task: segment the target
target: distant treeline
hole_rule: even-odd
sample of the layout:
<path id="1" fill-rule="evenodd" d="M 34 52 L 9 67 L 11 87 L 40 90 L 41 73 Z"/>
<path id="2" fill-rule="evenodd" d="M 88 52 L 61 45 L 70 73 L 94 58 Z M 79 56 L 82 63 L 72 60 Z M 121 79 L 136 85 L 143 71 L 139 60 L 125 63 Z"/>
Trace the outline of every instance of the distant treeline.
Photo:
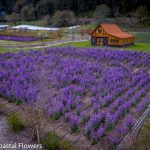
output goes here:
<path id="1" fill-rule="evenodd" d="M 112 16 L 116 14 L 117 13 L 119 13 L 127 15 L 134 11 L 140 6 L 147 6 L 149 14 L 150 12 L 150 0 L 0 0 L 0 11 L 4 11 L 8 14 L 12 14 L 13 12 L 19 14 L 22 10 L 23 9 L 27 9 L 28 7 L 28 11 L 30 11 L 31 15 L 34 11 L 36 19 L 39 19 L 46 15 L 53 15 L 56 11 L 61 10 L 66 10 L 64 9 L 70 10 L 74 12 L 76 16 L 86 16 L 90 15 L 90 12 L 93 12 L 96 8 L 97 5 L 106 4 L 112 11 Z"/>

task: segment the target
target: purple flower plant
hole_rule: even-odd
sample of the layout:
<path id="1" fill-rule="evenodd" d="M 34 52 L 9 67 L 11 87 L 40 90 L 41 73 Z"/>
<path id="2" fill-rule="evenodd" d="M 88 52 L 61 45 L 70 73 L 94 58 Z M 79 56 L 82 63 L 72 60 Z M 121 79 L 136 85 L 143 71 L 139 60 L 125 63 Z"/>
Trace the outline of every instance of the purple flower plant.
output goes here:
<path id="1" fill-rule="evenodd" d="M 134 125 L 136 121 L 132 116 L 127 116 L 124 121 L 124 126 L 127 127 L 129 131 L 131 130 Z"/>
<path id="2" fill-rule="evenodd" d="M 72 132 L 75 132 L 79 131 L 79 123 L 80 121 L 78 116 L 77 115 L 74 115 L 70 116 L 70 127 Z"/>

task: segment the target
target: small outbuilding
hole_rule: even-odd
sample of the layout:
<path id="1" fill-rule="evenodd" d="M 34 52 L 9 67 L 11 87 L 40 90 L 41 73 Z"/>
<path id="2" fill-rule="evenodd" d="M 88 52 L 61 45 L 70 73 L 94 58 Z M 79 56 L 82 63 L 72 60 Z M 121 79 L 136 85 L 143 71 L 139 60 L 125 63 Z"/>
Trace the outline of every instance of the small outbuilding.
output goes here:
<path id="1" fill-rule="evenodd" d="M 103 23 L 101 24 L 100 24 L 92 31 L 90 35 L 91 35 L 91 44 L 95 46 L 125 46 L 129 45 L 134 44 L 134 36 L 130 34 L 124 32 L 120 29 L 118 25 L 114 24 L 111 24 Z"/>

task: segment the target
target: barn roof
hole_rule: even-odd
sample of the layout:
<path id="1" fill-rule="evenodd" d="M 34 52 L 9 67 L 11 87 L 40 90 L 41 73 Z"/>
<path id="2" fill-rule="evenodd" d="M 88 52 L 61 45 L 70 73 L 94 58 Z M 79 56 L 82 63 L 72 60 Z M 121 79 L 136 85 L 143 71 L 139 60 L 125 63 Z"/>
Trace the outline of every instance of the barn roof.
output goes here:
<path id="1" fill-rule="evenodd" d="M 107 34 L 120 38 L 129 38 L 134 36 L 130 34 L 128 34 L 126 33 L 121 30 L 118 26 L 119 25 L 113 24 L 112 24 L 103 23 L 99 25 L 104 29 Z M 93 33 L 95 31 L 94 29 Z M 96 28 L 97 29 L 99 26 Z"/>

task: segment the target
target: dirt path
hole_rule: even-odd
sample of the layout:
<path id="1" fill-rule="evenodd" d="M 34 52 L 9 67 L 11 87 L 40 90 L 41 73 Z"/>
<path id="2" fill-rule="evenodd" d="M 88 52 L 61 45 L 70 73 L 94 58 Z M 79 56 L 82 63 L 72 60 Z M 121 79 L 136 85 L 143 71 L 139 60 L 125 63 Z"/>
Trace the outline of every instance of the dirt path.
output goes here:
<path id="1" fill-rule="evenodd" d="M 1 145 L 4 144 L 15 144 L 15 142 L 17 146 L 15 146 L 17 147 L 12 149 L 15 150 L 26 150 L 30 148 L 24 149 L 26 148 L 18 148 L 18 144 L 20 143 L 29 144 L 34 144 L 30 142 L 30 138 L 29 138 L 25 136 L 22 135 L 24 135 L 23 131 L 18 134 L 16 134 L 10 130 L 10 129 L 7 123 L 6 117 L 4 115 L 0 115 L 0 149 L 1 149 Z M 10 150 L 10 148 L 6 148 L 5 150 Z M 4 148 L 2 148 L 2 150 L 4 150 Z M 31 148 L 34 150 L 37 150 L 35 149 Z"/>

